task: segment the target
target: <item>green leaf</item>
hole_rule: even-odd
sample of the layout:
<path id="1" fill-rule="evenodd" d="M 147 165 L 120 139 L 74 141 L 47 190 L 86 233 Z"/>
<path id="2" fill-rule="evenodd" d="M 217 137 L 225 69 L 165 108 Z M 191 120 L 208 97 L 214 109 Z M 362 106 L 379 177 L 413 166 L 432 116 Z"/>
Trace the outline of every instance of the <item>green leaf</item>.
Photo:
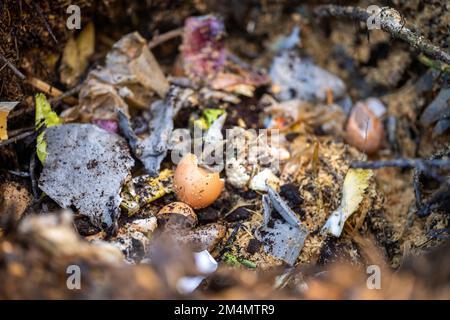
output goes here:
<path id="1" fill-rule="evenodd" d="M 206 122 L 207 126 L 208 129 L 214 121 L 218 119 L 221 115 L 225 113 L 225 111 L 221 109 L 220 109 L 207 108 L 203 110 L 203 116 Z"/>
<path id="2" fill-rule="evenodd" d="M 62 121 L 55 112 L 51 110 L 51 107 L 44 94 L 40 93 L 35 96 L 36 107 L 35 116 L 35 126 L 37 131 L 43 124 L 47 127 L 58 125 L 62 123 Z M 38 157 L 42 164 L 44 164 L 47 155 L 46 148 L 46 142 L 44 138 L 45 131 L 38 135 L 37 139 L 36 152 Z"/>
<path id="3" fill-rule="evenodd" d="M 236 257 L 232 254 L 228 252 L 225 252 L 223 256 L 224 261 L 228 264 L 234 267 L 235 267 L 240 265 L 240 263 Z"/>
<path id="4" fill-rule="evenodd" d="M 235 256 L 232 254 L 228 252 L 225 252 L 223 256 L 223 260 L 228 264 L 234 267 L 239 267 L 242 265 L 248 268 L 249 268 L 253 269 L 257 267 L 255 263 L 249 260 L 245 259 L 239 259 Z"/>

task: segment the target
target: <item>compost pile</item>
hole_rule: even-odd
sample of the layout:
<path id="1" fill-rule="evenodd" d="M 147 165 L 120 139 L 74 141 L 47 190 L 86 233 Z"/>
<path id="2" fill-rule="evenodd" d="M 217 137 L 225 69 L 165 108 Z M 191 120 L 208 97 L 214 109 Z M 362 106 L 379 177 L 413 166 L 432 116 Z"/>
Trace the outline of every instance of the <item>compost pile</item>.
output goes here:
<path id="1" fill-rule="evenodd" d="M 280 1 L 274 3 L 263 1 L 187 1 L 183 4 L 169 2 L 74 1 L 81 13 L 81 29 L 68 30 L 65 1 L 1 2 L 0 205 L 0 298 L 379 298 L 450 298 L 449 278 L 450 148 L 449 27 L 448 2 L 396 1 L 378 11 L 381 27 L 368 31 L 365 19 L 370 2 L 348 2 L 349 7 Z M 372 271 L 381 273 L 381 281 L 370 284 L 368 278 Z M 73 269 L 81 274 L 79 283 L 68 278 Z"/>

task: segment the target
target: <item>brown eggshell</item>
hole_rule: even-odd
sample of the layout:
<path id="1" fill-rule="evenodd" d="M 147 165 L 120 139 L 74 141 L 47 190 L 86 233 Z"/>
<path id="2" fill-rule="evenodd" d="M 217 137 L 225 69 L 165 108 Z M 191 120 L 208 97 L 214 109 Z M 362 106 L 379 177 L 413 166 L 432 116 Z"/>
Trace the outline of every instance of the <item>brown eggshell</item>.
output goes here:
<path id="1" fill-rule="evenodd" d="M 199 167 L 198 164 L 197 157 L 193 154 L 187 154 L 182 158 L 175 171 L 173 184 L 175 193 L 179 199 L 194 208 L 202 208 L 206 207 L 212 203 L 218 198 L 222 191 L 224 186 L 224 182 L 220 177 L 218 172 L 211 172 Z"/>
<path id="2" fill-rule="evenodd" d="M 356 104 L 351 113 L 346 128 L 346 142 L 363 152 L 370 154 L 378 151 L 382 144 L 384 137 L 384 129 L 382 121 L 364 104 Z"/>
<path id="3" fill-rule="evenodd" d="M 192 227 L 196 225 L 198 221 L 197 216 L 192 208 L 188 205 L 182 202 L 173 202 L 160 209 L 156 216 L 158 220 L 162 222 L 166 227 L 168 224 L 186 227 Z"/>
<path id="4" fill-rule="evenodd" d="M 173 234 L 177 242 L 181 244 L 189 246 L 196 251 L 200 251 L 205 250 L 212 251 L 223 238 L 226 233 L 226 227 L 218 223 L 213 223 L 198 227 L 197 228 L 186 230 L 182 232 L 178 232 Z"/>

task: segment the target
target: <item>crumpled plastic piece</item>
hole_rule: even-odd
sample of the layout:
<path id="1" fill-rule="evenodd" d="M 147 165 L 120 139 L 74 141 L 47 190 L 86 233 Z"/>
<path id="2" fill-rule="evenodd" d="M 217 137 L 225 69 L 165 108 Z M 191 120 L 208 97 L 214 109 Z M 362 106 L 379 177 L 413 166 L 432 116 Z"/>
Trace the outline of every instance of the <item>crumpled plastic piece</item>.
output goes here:
<path id="1" fill-rule="evenodd" d="M 341 79 L 316 65 L 310 60 L 298 57 L 293 51 L 284 51 L 283 53 L 275 57 L 269 72 L 273 84 L 277 89 L 275 93 L 277 98 L 282 101 L 288 100 L 297 99 L 313 102 L 324 102 L 327 98 L 327 93 L 330 89 L 334 99 L 337 100 L 345 95 L 346 91 L 346 87 L 344 83 Z"/>
<path id="2" fill-rule="evenodd" d="M 255 237 L 263 243 L 263 247 L 266 252 L 284 261 L 291 266 L 294 265 L 303 247 L 305 240 L 309 233 L 295 214 L 275 190 L 268 186 L 268 195 L 263 195 L 262 198 L 264 219 L 263 224 L 255 233 Z M 274 208 L 279 213 L 283 219 L 276 218 L 272 214 Z"/>
<path id="3" fill-rule="evenodd" d="M 81 214 L 88 216 L 93 224 L 100 228 L 114 231 L 115 225 L 120 213 L 119 206 L 121 201 L 120 192 L 123 183 L 130 175 L 130 171 L 134 163 L 125 140 L 116 134 L 109 133 L 92 124 L 66 124 L 46 129 L 47 150 L 48 154 L 39 182 L 39 187 L 63 208 L 73 206 L 77 208 Z"/>
<path id="4" fill-rule="evenodd" d="M 364 169 L 349 169 L 345 178 L 343 187 L 341 203 L 339 207 L 331 214 L 321 231 L 322 234 L 330 234 L 336 237 L 341 235 L 345 222 L 358 208 L 364 197 L 364 193 L 369 186 L 370 180 L 373 175 L 373 171 Z"/>
<path id="5" fill-rule="evenodd" d="M 144 109 L 148 107 L 153 98 L 154 92 L 163 98 L 169 89 L 169 84 L 154 56 L 148 48 L 146 40 L 136 32 L 125 35 L 117 42 L 107 56 L 105 66 L 91 71 L 82 86 L 79 97 L 80 101 L 80 111 L 83 121 L 91 121 L 92 118 L 96 119 L 117 120 L 116 109 L 121 109 L 128 115 L 128 107 L 131 106 Z"/>
<path id="6" fill-rule="evenodd" d="M 150 134 L 145 139 L 140 139 L 134 132 L 132 128 L 128 117 L 120 110 L 119 113 L 119 125 L 124 135 L 127 139 L 134 154 L 143 164 L 148 174 L 153 177 L 158 176 L 160 169 L 160 164 L 167 154 L 169 147 L 170 139 L 174 125 L 173 122 L 173 118 L 175 114 L 174 106 L 170 98 L 164 101 L 160 100 L 154 102 L 151 106 L 152 119 L 150 120 L 149 129 Z"/>

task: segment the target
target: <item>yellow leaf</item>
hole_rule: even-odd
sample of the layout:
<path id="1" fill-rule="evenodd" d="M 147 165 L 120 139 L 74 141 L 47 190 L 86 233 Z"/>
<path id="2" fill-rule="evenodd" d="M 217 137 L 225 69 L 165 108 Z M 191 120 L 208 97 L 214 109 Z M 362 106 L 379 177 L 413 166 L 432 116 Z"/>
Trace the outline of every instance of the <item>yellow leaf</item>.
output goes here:
<path id="1" fill-rule="evenodd" d="M 339 208 L 333 212 L 322 229 L 323 234 L 329 233 L 337 237 L 339 237 L 342 232 L 345 221 L 357 210 L 364 197 L 364 194 L 369 185 L 371 177 L 373 176 L 373 171 L 365 169 L 349 169 L 345 178 L 343 188 L 341 202 Z"/>
<path id="2" fill-rule="evenodd" d="M 8 115 L 14 108 L 18 103 L 19 102 L 0 102 L 0 140 L 4 140 L 8 139 L 7 128 L 7 119 Z"/>

